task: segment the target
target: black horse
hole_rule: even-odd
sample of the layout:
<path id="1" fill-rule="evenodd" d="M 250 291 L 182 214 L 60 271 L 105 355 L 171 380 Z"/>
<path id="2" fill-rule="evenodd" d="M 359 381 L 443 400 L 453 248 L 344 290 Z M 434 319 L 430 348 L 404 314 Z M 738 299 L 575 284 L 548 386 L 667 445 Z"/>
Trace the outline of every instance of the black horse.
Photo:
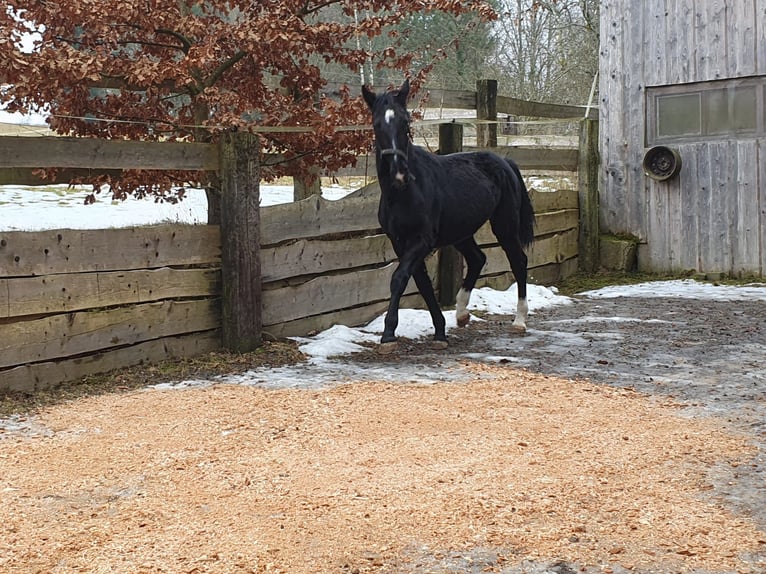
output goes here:
<path id="1" fill-rule="evenodd" d="M 464 256 L 467 267 L 466 276 L 457 296 L 456 313 L 458 325 L 463 326 L 470 320 L 467 308 L 471 292 L 486 261 L 473 236 L 487 220 L 508 258 L 518 289 L 518 304 L 512 331 L 525 332 L 528 309 L 526 300 L 527 258 L 524 250 L 534 239 L 534 213 L 525 184 L 516 163 L 489 152 L 460 153 L 439 156 L 412 144 L 410 137 L 410 118 L 406 107 L 410 82 L 406 80 L 399 90 L 378 94 L 363 86 L 363 97 L 372 112 L 378 176 L 381 192 L 378 217 L 382 228 L 389 238 L 399 259 L 399 264 L 391 279 L 391 297 L 385 320 L 381 351 L 393 351 L 400 300 L 410 277 L 414 277 L 418 289 L 426 303 L 433 321 L 436 341 L 446 346 L 445 322 L 423 260 L 436 248 L 452 245 Z"/>

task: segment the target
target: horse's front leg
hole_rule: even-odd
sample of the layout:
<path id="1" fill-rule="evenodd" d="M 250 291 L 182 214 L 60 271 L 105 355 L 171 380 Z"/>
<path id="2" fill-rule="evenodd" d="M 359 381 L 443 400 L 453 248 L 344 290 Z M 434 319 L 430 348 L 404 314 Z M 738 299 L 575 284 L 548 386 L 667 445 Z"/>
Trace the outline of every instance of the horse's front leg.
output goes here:
<path id="1" fill-rule="evenodd" d="M 411 270 L 412 262 L 402 260 L 392 276 L 390 284 L 390 291 L 391 295 L 388 308 L 384 322 L 384 329 L 381 340 L 383 344 L 396 342 L 395 331 L 398 325 L 398 311 L 401 298 L 412 274 Z"/>
<path id="2" fill-rule="evenodd" d="M 419 265 L 424 265 L 423 260 L 430 250 L 423 244 L 419 244 L 404 251 L 400 258 L 400 262 L 392 276 L 390 286 L 391 297 L 384 322 L 384 329 L 381 339 L 381 346 L 380 351 L 384 353 L 394 351 L 396 339 L 395 332 L 398 325 L 398 312 L 401 298 L 414 271 Z"/>
<path id="3" fill-rule="evenodd" d="M 424 261 L 413 271 L 413 276 L 419 291 L 425 302 L 430 313 L 435 330 L 434 339 L 436 341 L 435 346 L 439 348 L 446 348 L 447 344 L 446 330 L 446 322 L 434 292 L 433 285 L 430 278 Z"/>

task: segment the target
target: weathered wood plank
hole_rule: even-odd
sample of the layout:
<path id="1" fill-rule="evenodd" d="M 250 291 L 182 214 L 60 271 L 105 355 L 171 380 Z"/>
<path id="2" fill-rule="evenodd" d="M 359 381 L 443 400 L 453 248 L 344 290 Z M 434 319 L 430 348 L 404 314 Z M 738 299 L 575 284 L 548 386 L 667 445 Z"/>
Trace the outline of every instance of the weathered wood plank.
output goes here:
<path id="1" fill-rule="evenodd" d="M 707 0 L 703 2 L 696 2 L 696 10 L 694 24 L 697 38 L 697 76 L 696 81 L 706 81 L 730 77 L 727 55 L 726 28 L 726 0 Z M 741 45 L 737 39 L 737 45 Z"/>
<path id="2" fill-rule="evenodd" d="M 382 268 L 357 271 L 345 274 L 321 276 L 299 285 L 267 290 L 263 291 L 263 325 L 267 326 L 287 322 L 306 317 L 368 304 L 375 301 L 387 300 L 390 296 L 390 279 L 397 265 L 392 263 Z M 438 258 L 432 255 L 425 261 L 433 282 L 437 284 L 435 276 Z M 417 292 L 412 279 L 404 293 Z"/>
<path id="3" fill-rule="evenodd" d="M 221 135 L 220 148 L 221 216 L 220 220 L 221 241 L 222 327 L 222 345 L 228 350 L 241 353 L 251 352 L 261 344 L 262 315 L 261 310 L 261 295 L 262 285 L 260 248 L 260 186 L 259 140 L 256 135 L 244 132 L 228 132 Z"/>
<path id="4" fill-rule="evenodd" d="M 420 105 L 422 100 L 423 107 L 428 108 L 459 109 L 465 109 L 476 110 L 476 92 L 472 91 L 465 91 L 447 90 L 436 88 L 426 88 L 417 95 L 415 101 Z"/>
<path id="5" fill-rule="evenodd" d="M 645 66 L 643 70 L 645 80 L 648 85 L 660 85 L 666 83 L 667 68 L 666 63 L 668 53 L 669 39 L 666 35 L 666 21 L 671 17 L 666 11 L 665 4 L 667 0 L 645 0 L 642 4 L 642 12 L 644 42 L 640 48 L 644 51 Z"/>
<path id="6" fill-rule="evenodd" d="M 757 200 L 758 190 L 758 175 L 756 170 L 751 168 L 758 164 L 758 152 L 756 142 L 744 140 L 736 143 L 736 170 L 737 178 L 735 182 L 736 195 L 732 206 L 735 213 L 735 223 L 732 227 L 732 265 L 731 272 L 735 274 L 746 273 L 760 272 L 760 251 L 763 238 L 763 231 L 760 227 L 760 207 Z"/>
<path id="7" fill-rule="evenodd" d="M 506 157 L 510 157 L 517 161 L 522 171 L 541 171 L 571 169 L 572 155 L 571 149 L 559 147 L 546 147 L 541 147 L 516 146 L 509 151 L 503 151 L 504 147 L 490 149 Z M 0 167 L 0 185 L 8 184 L 38 186 L 42 186 L 54 184 L 66 184 L 77 178 L 85 178 L 89 175 L 108 174 L 117 177 L 122 170 L 108 170 L 102 169 L 94 170 L 69 168 L 58 172 L 55 178 L 44 180 L 34 173 L 36 168 L 21 167 L 13 168 L 6 168 Z M 326 172 L 322 175 L 329 177 L 366 177 L 372 179 L 376 177 L 376 165 L 374 156 L 363 156 L 359 157 L 354 165 L 343 168 L 333 172 Z M 465 147 L 466 151 L 475 151 L 481 148 L 475 147 Z M 537 154 L 532 150 L 545 150 Z"/>
<path id="8" fill-rule="evenodd" d="M 506 96 L 497 96 L 497 112 L 517 116 L 549 118 L 584 118 L 586 114 L 586 106 L 575 105 L 553 104 L 538 102 L 528 101 Z M 598 120 L 598 109 L 592 107 L 588 112 L 588 119 Z"/>
<path id="9" fill-rule="evenodd" d="M 679 22 L 692 22 L 694 17 L 694 6 L 695 0 L 673 0 L 672 8 L 666 21 L 667 29 L 666 35 L 673 39 L 672 47 L 673 51 L 668 54 L 667 63 L 668 70 L 667 79 L 669 84 L 691 82 L 696 76 L 696 62 L 695 53 L 697 45 L 693 26 L 678 25 Z"/>
<path id="10" fill-rule="evenodd" d="M 309 333 L 319 332 L 338 324 L 353 327 L 365 325 L 374 319 L 386 312 L 388 305 L 388 300 L 374 302 L 363 306 L 347 309 L 338 310 L 333 312 L 294 320 L 269 326 L 265 331 L 275 337 L 283 337 L 304 336 Z M 400 308 L 425 308 L 424 302 L 418 293 L 402 296 Z"/>
<path id="11" fill-rule="evenodd" d="M 578 191 L 580 214 L 579 243 L 580 256 L 579 260 L 583 271 L 592 273 L 598 270 L 599 264 L 599 213 L 598 190 L 600 173 L 598 155 L 598 122 L 587 120 L 581 123 L 579 154 L 578 179 Z"/>
<path id="12" fill-rule="evenodd" d="M 679 146 L 679 153 L 684 159 L 682 174 L 683 181 L 681 189 L 680 225 L 683 237 L 682 244 L 678 247 L 680 264 L 683 269 L 697 269 L 700 259 L 700 237 L 699 220 L 701 209 L 700 203 L 701 189 L 699 181 L 699 156 L 697 152 L 698 144 Z"/>
<path id="13" fill-rule="evenodd" d="M 544 236 L 554 233 L 577 229 L 579 224 L 579 211 L 575 209 L 566 209 L 536 214 L 535 241 Z M 497 244 L 497 240 L 491 230 L 491 225 L 488 223 L 481 227 L 475 235 L 476 242 L 481 246 L 488 245 Z"/>
<path id="14" fill-rule="evenodd" d="M 159 225 L 143 227 L 89 230 L 66 229 L 26 232 L 20 231 L 0 232 L 0 277 L 13 277 L 62 273 L 159 268 L 168 266 L 220 264 L 220 231 L 218 226 Z"/>
<path id="15" fill-rule="evenodd" d="M 577 229 L 567 231 L 547 237 L 533 243 L 528 250 L 528 268 L 530 269 L 553 263 L 560 263 L 578 255 L 577 242 Z M 487 262 L 482 272 L 483 276 L 509 271 L 508 261 L 501 247 L 497 246 L 485 248 L 484 252 L 487 256 Z"/>
<path id="16" fill-rule="evenodd" d="M 559 263 L 552 263 L 528 269 L 528 282 L 532 284 L 548 286 L 554 286 L 562 280 L 572 275 L 578 271 L 578 258 L 574 257 Z M 477 287 L 489 287 L 498 290 L 506 290 L 516 281 L 511 271 L 497 274 L 488 274 L 481 277 L 477 282 Z"/>
<path id="17" fill-rule="evenodd" d="M 754 271 L 763 277 L 766 277 L 766 185 L 762 185 L 766 180 L 766 163 L 763 159 L 766 155 L 766 138 L 761 138 L 756 143 L 758 156 L 761 160 L 758 167 L 758 173 L 759 181 L 762 183 L 757 190 L 755 199 L 761 207 L 758 219 L 758 226 L 760 230 L 760 243 L 759 252 L 760 254 L 759 267 Z M 766 9 L 765 7 L 763 16 L 766 21 Z"/>
<path id="18" fill-rule="evenodd" d="M 220 349 L 220 334 L 218 330 L 177 337 L 169 337 L 141 343 L 133 346 L 99 353 L 79 358 L 24 365 L 6 370 L 0 371 L 0 392 L 19 392 L 30 393 L 90 375 L 143 364 L 155 364 L 165 360 L 190 358 Z"/>
<path id="19" fill-rule="evenodd" d="M 554 211 L 570 209 L 579 209 L 579 201 L 577 189 L 560 190 L 553 192 L 539 191 L 533 188 L 530 192 L 530 198 L 536 215 L 549 211 Z"/>
<path id="20" fill-rule="evenodd" d="M 760 251 L 760 260 L 758 263 L 758 268 L 753 270 L 762 277 L 766 277 L 766 161 L 762 161 L 766 155 L 766 138 L 761 138 L 756 143 L 758 150 L 758 156 L 761 160 L 756 169 L 759 183 L 756 200 L 761 207 L 760 213 L 758 217 L 758 229 L 760 229 L 761 242 Z M 766 9 L 764 9 L 764 20 L 766 20 Z"/>
<path id="21" fill-rule="evenodd" d="M 62 274 L 5 279 L 0 279 L 0 319 L 33 315 L 70 312 L 96 308 L 143 303 L 167 299 L 220 296 L 220 268 L 193 269 L 177 269 L 163 268 L 156 270 L 141 270 L 121 272 L 109 272 Z"/>
<path id="22" fill-rule="evenodd" d="M 110 348 L 134 344 L 159 338 L 215 329 L 220 326 L 220 299 L 205 299 L 192 301 L 168 301 L 102 310 L 60 314 L 41 319 L 4 324 L 0 324 L 0 368 L 45 361 L 104 351 Z"/>
<path id="23" fill-rule="evenodd" d="M 752 0 L 755 7 L 755 48 L 756 74 L 762 75 L 766 75 L 766 4 L 758 0 Z"/>
<path id="24" fill-rule="evenodd" d="M 384 234 L 363 237 L 354 237 L 342 240 L 317 240 L 301 239 L 292 243 L 263 249 L 261 253 L 263 281 L 268 282 L 297 277 L 381 264 L 396 260 L 396 255 L 388 239 Z"/>
<path id="25" fill-rule="evenodd" d="M 21 167 L 0 167 L 0 185 L 6 185 L 8 184 L 30 186 L 46 186 L 56 184 L 68 184 L 76 179 L 83 178 L 94 175 L 92 170 L 72 168 L 57 170 L 55 177 L 44 179 L 36 173 L 39 168 Z M 108 175 L 114 178 L 118 178 L 121 174 L 123 170 L 98 170 L 97 175 Z"/>
<path id="26" fill-rule="evenodd" d="M 736 165 L 732 165 L 732 159 L 728 149 L 731 144 L 727 142 L 713 142 L 701 147 L 700 177 L 703 194 L 700 205 L 703 209 L 700 226 L 701 269 L 707 271 L 724 272 L 729 270 L 730 264 L 731 249 L 729 224 L 733 219 L 728 207 L 728 196 L 732 192 L 729 180 L 736 171 Z"/>
<path id="27" fill-rule="evenodd" d="M 756 68 L 756 6 L 752 0 L 739 0 L 732 2 L 727 2 L 726 11 L 726 37 L 729 44 L 727 51 L 729 58 L 727 76 L 741 77 L 755 74 Z M 734 38 L 736 43 L 733 47 L 731 43 Z"/>
<path id="28" fill-rule="evenodd" d="M 177 142 L 152 142 L 117 140 L 108 140 L 93 138 L 1 136 L 0 141 L 0 167 L 59 168 L 181 170 L 216 171 L 219 165 L 217 146 L 212 144 Z"/>
<path id="29" fill-rule="evenodd" d="M 379 229 L 379 224 L 377 219 L 378 199 L 373 197 L 348 197 L 334 202 L 317 196 L 313 196 L 298 202 L 264 207 L 261 210 L 261 244 L 265 246 L 277 244 L 288 240 L 318 237 L 339 233 L 348 233 Z"/>
<path id="30" fill-rule="evenodd" d="M 549 170 L 576 171 L 578 163 L 578 148 L 552 148 L 530 147 L 504 146 L 493 148 L 485 148 L 465 147 L 463 151 L 490 151 L 502 157 L 513 159 L 519 166 L 522 171 L 538 170 L 543 171 Z"/>

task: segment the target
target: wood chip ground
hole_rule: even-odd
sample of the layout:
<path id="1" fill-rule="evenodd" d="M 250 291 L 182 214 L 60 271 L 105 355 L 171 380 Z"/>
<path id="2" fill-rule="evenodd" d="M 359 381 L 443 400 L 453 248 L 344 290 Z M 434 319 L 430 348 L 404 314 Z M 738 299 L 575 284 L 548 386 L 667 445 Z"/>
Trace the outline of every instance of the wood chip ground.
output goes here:
<path id="1" fill-rule="evenodd" d="M 483 548 L 504 549 L 489 571 L 527 560 L 562 561 L 608 572 L 616 566 L 637 572 L 754 571 L 743 556 L 764 551 L 764 535 L 747 517 L 733 515 L 712 495 L 708 474 L 712 467 L 744 465 L 753 452 L 746 439 L 713 418 L 693 419 L 675 405 L 632 392 L 496 366 L 475 365 L 468 380 L 427 385 L 376 383 L 349 384 L 318 390 L 275 390 L 229 385 L 183 390 L 146 390 L 81 399 L 46 409 L 36 422 L 53 432 L 36 436 L 6 437 L 0 444 L 0 572 L 102 572 L 239 573 L 410 572 L 416 569 L 411 557 Z"/>

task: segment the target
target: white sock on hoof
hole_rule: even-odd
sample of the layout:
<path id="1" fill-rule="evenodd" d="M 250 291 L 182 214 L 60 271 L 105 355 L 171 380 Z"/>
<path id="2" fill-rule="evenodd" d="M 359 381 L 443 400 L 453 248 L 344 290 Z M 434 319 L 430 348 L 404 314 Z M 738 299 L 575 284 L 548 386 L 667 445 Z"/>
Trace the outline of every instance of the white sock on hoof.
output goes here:
<path id="1" fill-rule="evenodd" d="M 461 287 L 456 296 L 456 318 L 458 326 L 464 326 L 468 323 L 470 316 L 467 310 L 467 306 L 469 302 L 471 294 L 471 290 L 466 290 Z"/>
<path id="2" fill-rule="evenodd" d="M 526 299 L 519 299 L 517 305 L 517 310 L 515 318 L 512 327 L 512 331 L 522 332 L 526 331 L 526 323 L 528 312 L 528 305 Z"/>

